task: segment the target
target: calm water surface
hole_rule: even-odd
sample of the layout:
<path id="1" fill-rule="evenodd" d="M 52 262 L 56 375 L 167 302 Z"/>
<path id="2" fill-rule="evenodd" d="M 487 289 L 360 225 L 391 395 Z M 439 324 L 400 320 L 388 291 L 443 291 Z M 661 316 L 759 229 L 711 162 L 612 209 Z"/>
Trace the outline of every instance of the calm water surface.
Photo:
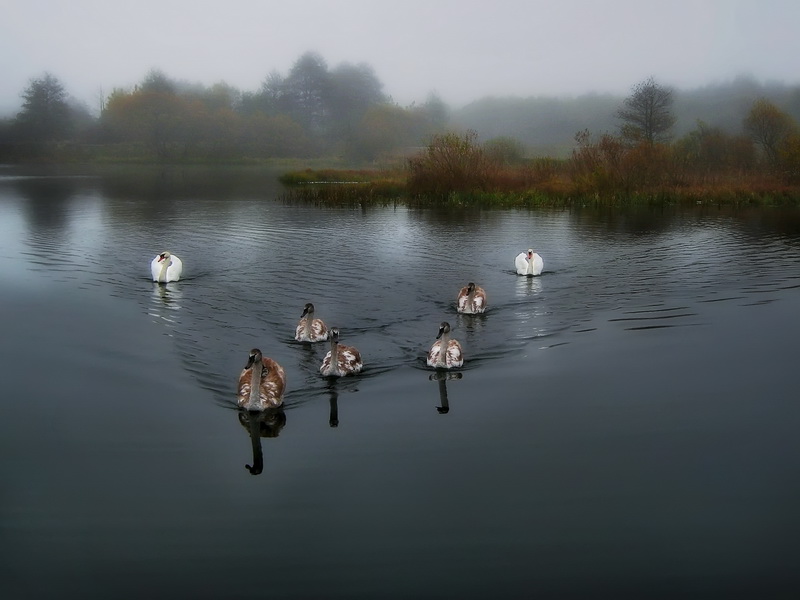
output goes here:
<path id="1" fill-rule="evenodd" d="M 726 210 L 700 205 L 696 210 L 442 211 L 389 207 L 327 208 L 286 202 L 275 180 L 227 172 L 167 172 L 85 176 L 25 173 L 0 168 L 0 287 L 4 394 L 0 406 L 0 589 L 3 598 L 240 598 L 733 597 L 792 597 L 800 587 L 797 540 L 800 529 L 800 451 L 797 370 L 800 298 L 800 213 L 795 210 Z M 283 412 L 259 420 L 235 410 L 236 379 L 254 345 L 285 366 L 289 385 Z M 294 343 L 293 329 L 306 302 L 364 356 L 365 371 L 357 377 L 328 382 L 317 373 L 327 346 Z M 443 320 L 450 322 L 467 360 L 457 373 L 439 374 L 425 367 L 424 356 Z M 490 308 L 484 316 L 460 316 L 455 311 L 456 291 L 470 280 L 485 286 Z M 184 259 L 184 279 L 160 286 L 149 281 L 149 261 L 165 249 Z M 531 246 L 546 259 L 543 276 L 527 279 L 513 274 L 513 256 Z"/>

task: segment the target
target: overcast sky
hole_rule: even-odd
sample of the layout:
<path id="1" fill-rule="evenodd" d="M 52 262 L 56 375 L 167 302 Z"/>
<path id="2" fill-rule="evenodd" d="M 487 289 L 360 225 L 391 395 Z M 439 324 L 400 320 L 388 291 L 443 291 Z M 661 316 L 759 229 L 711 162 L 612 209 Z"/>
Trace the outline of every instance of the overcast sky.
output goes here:
<path id="1" fill-rule="evenodd" d="M 20 94 L 32 80 L 49 71 L 58 78 L 69 93 L 97 110 L 101 93 L 106 95 L 115 87 L 130 88 L 156 67 L 172 78 L 207 85 L 223 81 L 244 91 L 256 91 L 268 73 L 275 70 L 284 75 L 305 51 L 318 51 L 332 68 L 343 62 L 369 64 L 394 100 L 402 105 L 424 101 L 432 91 L 454 107 L 487 96 L 577 95 L 591 91 L 627 94 L 632 85 L 652 75 L 663 84 L 689 89 L 746 75 L 765 81 L 800 84 L 800 0 L 331 0 L 135 0 L 0 0 L 0 114 L 14 114 L 21 105 Z"/>

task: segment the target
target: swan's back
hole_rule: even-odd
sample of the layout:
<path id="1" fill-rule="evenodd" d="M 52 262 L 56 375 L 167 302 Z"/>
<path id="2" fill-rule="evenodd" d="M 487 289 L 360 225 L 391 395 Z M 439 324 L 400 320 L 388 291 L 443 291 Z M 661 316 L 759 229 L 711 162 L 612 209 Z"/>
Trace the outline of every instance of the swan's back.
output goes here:
<path id="1" fill-rule="evenodd" d="M 281 406 L 286 385 L 286 376 L 283 367 L 273 359 L 266 357 L 261 357 L 261 363 L 263 367 L 259 385 L 259 406 L 255 407 L 259 410 Z M 248 407 L 252 386 L 252 377 L 253 365 L 243 369 L 239 377 L 237 403 L 241 407 Z"/>
<path id="2" fill-rule="evenodd" d="M 471 282 L 460 290 L 457 299 L 457 310 L 459 313 L 470 314 L 483 313 L 486 309 L 486 304 L 487 300 L 485 290 L 481 287 Z"/>
<path id="3" fill-rule="evenodd" d="M 342 376 L 358 374 L 363 368 L 363 362 L 359 351 L 354 347 L 338 343 L 339 333 L 338 328 L 330 328 L 329 335 L 331 342 L 331 348 L 325 356 L 320 369 L 320 373 L 325 376 Z"/>
<path id="4" fill-rule="evenodd" d="M 314 318 L 314 308 L 312 303 L 307 303 L 296 328 L 295 337 L 295 341 L 308 342 L 316 342 L 328 340 L 328 329 L 324 322 L 318 318 Z"/>
<path id="5" fill-rule="evenodd" d="M 427 360 L 427 365 L 436 368 L 457 368 L 463 366 L 463 352 L 460 343 L 454 339 L 449 339 L 442 356 L 442 340 L 435 341 L 428 353 Z"/>
<path id="6" fill-rule="evenodd" d="M 440 327 L 436 340 L 432 345 L 427 355 L 427 365 L 436 368 L 456 368 L 463 366 L 463 352 L 460 344 L 457 340 L 449 338 L 450 332 L 450 327 L 447 322 L 443 322 Z"/>

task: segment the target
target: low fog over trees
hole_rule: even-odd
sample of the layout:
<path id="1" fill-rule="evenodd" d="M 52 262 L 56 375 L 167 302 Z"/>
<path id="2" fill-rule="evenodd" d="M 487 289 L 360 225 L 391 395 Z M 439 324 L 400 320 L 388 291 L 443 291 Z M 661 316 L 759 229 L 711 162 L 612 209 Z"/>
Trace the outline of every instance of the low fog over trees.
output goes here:
<path id="1" fill-rule="evenodd" d="M 270 73 L 258 91 L 242 92 L 222 82 L 209 87 L 175 80 L 155 69 L 131 89 L 115 89 L 104 99 L 102 113 L 86 128 L 87 110 L 80 115 L 71 107 L 63 84 L 52 74 L 32 81 L 22 93 L 25 103 L 16 117 L 0 124 L 0 156 L 6 160 L 48 155 L 70 141 L 72 151 L 96 152 L 100 147 L 108 157 L 168 160 L 221 160 L 251 158 L 342 156 L 355 160 L 368 160 L 404 151 L 405 147 L 416 146 L 447 125 L 447 107 L 434 95 L 422 104 L 401 108 L 383 93 L 383 85 L 368 64 L 341 64 L 331 69 L 320 55 L 308 52 L 298 59 L 287 74 Z"/>
<path id="2" fill-rule="evenodd" d="M 155 69 L 140 82 L 127 89 L 115 89 L 103 99 L 101 114 L 95 115 L 69 97 L 66 86 L 50 73 L 33 80 L 21 94 L 21 111 L 14 117 L 0 122 L 0 160 L 105 158 L 109 159 L 177 161 L 198 160 L 240 160 L 276 158 L 342 157 L 355 163 L 403 157 L 450 133 L 476 132 L 468 139 L 496 163 L 519 164 L 536 156 L 567 160 L 577 153 L 607 162 L 643 143 L 658 147 L 649 156 L 668 148 L 672 160 L 738 168 L 759 162 L 792 174 L 792 157 L 800 154 L 796 122 L 800 117 L 800 88 L 759 84 L 747 78 L 690 91 L 666 88 L 652 78 L 634 84 L 628 97 L 591 94 L 577 97 L 483 98 L 459 108 L 448 107 L 436 94 L 419 103 L 401 107 L 386 94 L 381 81 L 369 65 L 344 63 L 331 68 L 320 54 L 310 52 L 300 56 L 287 73 L 269 72 L 258 90 L 242 91 L 221 82 L 209 87 L 177 80 Z"/>

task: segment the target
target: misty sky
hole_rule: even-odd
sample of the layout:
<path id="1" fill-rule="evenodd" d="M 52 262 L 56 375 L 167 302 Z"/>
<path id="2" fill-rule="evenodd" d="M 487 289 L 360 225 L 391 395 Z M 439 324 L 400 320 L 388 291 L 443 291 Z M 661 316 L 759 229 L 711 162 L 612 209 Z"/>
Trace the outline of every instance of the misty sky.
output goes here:
<path id="1" fill-rule="evenodd" d="M 421 0 L 289 0 L 140 0 L 129 2 L 102 0 L 0 0 L 0 114 L 15 114 L 21 104 L 20 94 L 32 80 L 50 71 L 70 93 L 96 111 L 101 93 L 106 95 L 115 87 L 132 88 L 154 67 L 172 78 L 207 85 L 223 81 L 244 91 L 256 91 L 270 70 L 285 74 L 305 51 L 318 51 L 332 68 L 343 62 L 370 64 L 392 98 L 402 105 L 424 101 L 432 91 L 455 107 L 486 96 L 578 95 L 590 91 L 626 94 L 634 84 L 652 75 L 661 83 L 691 89 L 748 75 L 764 82 L 800 83 L 800 1 L 796 0 Z"/>

